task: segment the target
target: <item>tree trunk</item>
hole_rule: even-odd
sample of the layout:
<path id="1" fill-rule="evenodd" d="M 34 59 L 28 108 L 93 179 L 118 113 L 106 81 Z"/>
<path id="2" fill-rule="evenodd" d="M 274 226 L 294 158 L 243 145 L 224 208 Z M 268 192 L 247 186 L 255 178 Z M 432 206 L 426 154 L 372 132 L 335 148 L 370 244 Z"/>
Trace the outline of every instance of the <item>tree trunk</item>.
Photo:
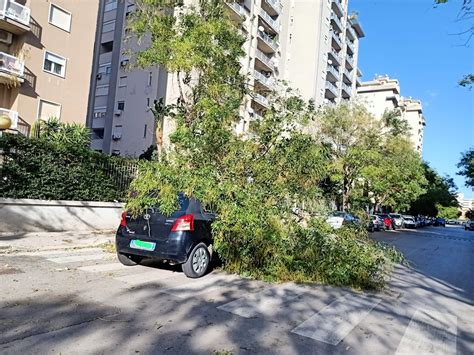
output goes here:
<path id="1" fill-rule="evenodd" d="M 343 211 L 347 211 L 349 208 L 349 202 L 350 186 L 350 182 L 346 175 L 345 175 L 343 179 L 343 185 L 342 204 L 342 209 Z"/>

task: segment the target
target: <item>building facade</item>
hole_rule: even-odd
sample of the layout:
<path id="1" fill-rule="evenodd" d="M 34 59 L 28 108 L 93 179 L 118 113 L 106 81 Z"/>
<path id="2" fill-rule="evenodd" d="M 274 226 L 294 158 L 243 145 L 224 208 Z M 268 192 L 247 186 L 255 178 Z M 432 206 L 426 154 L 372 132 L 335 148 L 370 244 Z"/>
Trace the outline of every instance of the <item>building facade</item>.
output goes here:
<path id="1" fill-rule="evenodd" d="M 91 74 L 98 6 L 98 0 L 86 0 L 87 6 L 83 2 L 63 0 L 30 0 L 26 1 L 0 0 L 0 114 L 9 116 L 15 124 L 10 128 L 28 136 L 31 125 L 38 119 L 58 118 L 64 122 L 75 122 L 84 124 L 86 122 L 88 97 Z"/>
<path id="2" fill-rule="evenodd" d="M 348 15 L 348 0 L 241 0 L 227 3 L 226 8 L 230 17 L 247 40 L 244 45 L 245 57 L 241 59 L 242 73 L 247 76 L 249 86 L 253 92 L 246 97 L 241 112 L 241 120 L 236 128 L 237 133 L 244 134 L 249 130 L 251 121 L 260 119 L 269 107 L 269 95 L 278 88 L 277 80 L 285 80 L 306 99 L 313 99 L 317 104 L 336 103 L 353 98 L 356 93 L 358 78 L 361 74 L 357 67 L 359 41 L 364 35 L 355 16 Z M 176 78 L 158 67 L 147 70 L 130 70 L 127 66 L 128 60 L 123 54 L 129 45 L 124 41 L 127 16 L 134 8 L 134 0 L 101 0 L 98 21 L 93 73 L 94 81 L 91 85 L 88 114 L 88 125 L 93 131 L 92 148 L 105 153 L 129 156 L 138 156 L 155 142 L 154 130 L 155 126 L 153 115 L 149 107 L 156 100 L 162 98 L 167 103 L 173 102 L 178 96 Z M 163 125 L 164 146 L 169 145 L 169 135 L 174 129 L 173 122 L 165 121 Z M 186 5 L 196 4 L 196 0 L 185 0 Z"/>
<path id="3" fill-rule="evenodd" d="M 411 140 L 414 149 L 422 155 L 423 149 L 424 128 L 426 123 L 423 113 L 421 101 L 415 99 L 402 97 L 400 94 L 400 86 L 398 80 L 389 78 L 388 76 L 377 76 L 374 80 L 360 83 L 357 89 L 358 100 L 367 107 L 368 111 L 380 120 L 386 111 L 391 111 L 396 109 L 400 110 L 401 117 L 406 120 L 409 126 L 409 132 L 407 132 Z"/>

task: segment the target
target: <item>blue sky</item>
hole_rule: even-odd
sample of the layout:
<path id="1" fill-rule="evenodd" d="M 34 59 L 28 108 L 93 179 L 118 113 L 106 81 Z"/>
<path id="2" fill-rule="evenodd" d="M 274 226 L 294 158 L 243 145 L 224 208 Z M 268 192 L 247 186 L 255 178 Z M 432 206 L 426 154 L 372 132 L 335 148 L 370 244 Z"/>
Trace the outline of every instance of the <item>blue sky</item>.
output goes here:
<path id="1" fill-rule="evenodd" d="M 450 3 L 433 8 L 434 0 L 349 0 L 349 9 L 359 12 L 359 19 L 366 36 L 360 42 L 359 65 L 363 73 L 362 81 L 371 80 L 376 75 L 388 75 L 399 80 L 401 87 L 401 95 L 421 99 L 427 123 L 425 129 L 423 158 L 441 174 L 448 174 L 454 178 L 460 192 L 464 192 L 466 196 L 474 197 L 474 190 L 465 187 L 463 177 L 456 175 L 457 170 L 456 165 L 460 158 L 460 152 L 474 146 L 474 88 L 470 90 L 458 86 L 457 81 L 465 74 L 474 72 L 474 36 L 468 46 L 464 46 L 466 39 L 455 35 L 470 25 L 470 22 L 455 22 L 462 0 L 449 0 Z"/>

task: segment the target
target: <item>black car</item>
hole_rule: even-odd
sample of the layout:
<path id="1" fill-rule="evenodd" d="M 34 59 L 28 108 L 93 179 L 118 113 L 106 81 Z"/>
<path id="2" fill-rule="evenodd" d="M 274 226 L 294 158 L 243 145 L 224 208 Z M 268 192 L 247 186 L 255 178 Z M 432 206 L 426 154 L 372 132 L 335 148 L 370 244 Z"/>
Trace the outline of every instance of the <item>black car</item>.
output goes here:
<path id="1" fill-rule="evenodd" d="M 169 216 L 162 215 L 158 209 L 150 208 L 143 214 L 135 218 L 126 212 L 122 213 L 122 219 L 116 234 L 116 248 L 119 261 L 123 264 L 129 266 L 138 264 L 145 258 L 168 262 L 172 264 L 181 264 L 183 272 L 187 277 L 196 278 L 203 276 L 209 268 L 211 257 L 211 250 L 212 240 L 211 225 L 215 217 L 214 213 L 204 211 L 200 202 L 180 194 L 178 198 L 180 208 Z"/>

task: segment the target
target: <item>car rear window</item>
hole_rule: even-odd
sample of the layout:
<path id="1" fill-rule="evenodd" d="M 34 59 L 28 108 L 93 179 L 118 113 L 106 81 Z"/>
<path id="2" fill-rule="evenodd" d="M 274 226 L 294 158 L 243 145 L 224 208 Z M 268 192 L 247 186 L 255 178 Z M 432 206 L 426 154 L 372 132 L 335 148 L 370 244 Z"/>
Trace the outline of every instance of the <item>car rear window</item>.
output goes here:
<path id="1" fill-rule="evenodd" d="M 401 215 L 397 214 L 392 214 L 390 215 L 394 218 L 401 218 Z"/>

